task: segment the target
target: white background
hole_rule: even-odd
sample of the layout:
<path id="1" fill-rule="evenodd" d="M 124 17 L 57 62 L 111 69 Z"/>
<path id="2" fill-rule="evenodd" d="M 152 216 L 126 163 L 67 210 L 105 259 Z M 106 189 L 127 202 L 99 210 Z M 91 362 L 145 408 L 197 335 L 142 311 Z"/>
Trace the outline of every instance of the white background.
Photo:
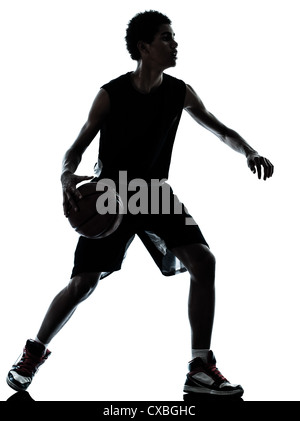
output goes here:
<path id="1" fill-rule="evenodd" d="M 127 23 L 135 13 L 150 9 L 160 10 L 171 18 L 179 47 L 177 67 L 166 71 L 192 85 L 210 111 L 225 124 L 237 131 L 260 153 L 268 157 L 275 165 L 274 178 L 261 182 L 247 168 L 245 158 L 223 144 L 184 113 L 175 143 L 170 179 L 175 191 L 198 222 L 217 259 L 217 303 L 212 345 L 220 369 L 229 380 L 244 385 L 244 400 L 299 400 L 299 266 L 298 262 L 299 230 L 299 38 L 298 2 L 291 0 L 147 1 L 41 0 L 1 1 L 0 19 L 1 41 L 1 284 L 0 305 L 1 319 L 0 399 L 5 400 L 14 393 L 6 384 L 5 376 L 29 337 L 34 337 L 51 300 L 68 283 L 77 237 L 62 214 L 60 176 L 62 157 L 77 135 L 85 121 L 92 102 L 100 85 L 136 67 L 126 51 L 124 39 Z M 71 320 L 50 344 L 52 355 L 39 372 L 29 390 L 34 400 L 180 400 L 190 354 L 190 335 L 187 315 L 188 273 L 168 278 L 162 276 L 137 238 L 131 247 L 121 270 L 102 281 L 92 296 L 80 306 Z M 98 144 L 98 136 L 85 154 L 77 174 L 92 175 Z"/>

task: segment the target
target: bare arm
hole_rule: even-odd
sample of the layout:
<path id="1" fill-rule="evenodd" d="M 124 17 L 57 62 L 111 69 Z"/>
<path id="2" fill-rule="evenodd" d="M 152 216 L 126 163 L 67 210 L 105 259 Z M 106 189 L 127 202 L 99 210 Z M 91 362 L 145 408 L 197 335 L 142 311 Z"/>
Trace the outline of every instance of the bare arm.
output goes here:
<path id="1" fill-rule="evenodd" d="M 64 214 L 68 217 L 68 209 L 70 205 L 76 210 L 77 209 L 74 198 L 81 198 L 80 192 L 76 189 L 76 185 L 82 181 L 93 178 L 88 176 L 78 176 L 74 174 L 82 158 L 82 155 L 100 130 L 103 122 L 109 112 L 110 107 L 109 96 L 105 90 L 101 89 L 97 95 L 93 103 L 86 122 L 82 128 L 77 138 L 72 145 L 66 152 L 63 159 L 61 179 L 63 191 L 63 204 Z"/>
<path id="2" fill-rule="evenodd" d="M 264 169 L 264 179 L 272 176 L 273 172 L 273 166 L 269 160 L 260 156 L 257 151 L 252 148 L 237 132 L 227 127 L 205 108 L 204 104 L 194 90 L 188 85 L 187 85 L 184 109 L 201 125 L 217 136 L 217 137 L 234 150 L 245 155 L 249 167 L 253 173 L 258 173 L 258 177 L 261 178 L 261 165 Z"/>

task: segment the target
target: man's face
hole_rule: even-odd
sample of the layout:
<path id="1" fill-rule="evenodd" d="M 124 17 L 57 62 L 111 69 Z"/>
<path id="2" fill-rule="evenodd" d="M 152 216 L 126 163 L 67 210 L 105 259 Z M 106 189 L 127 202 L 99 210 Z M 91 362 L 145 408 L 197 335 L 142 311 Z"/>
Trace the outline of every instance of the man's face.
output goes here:
<path id="1" fill-rule="evenodd" d="M 159 27 L 159 30 L 150 44 L 146 44 L 146 54 L 141 58 L 147 60 L 147 62 L 157 66 L 163 69 L 176 66 L 177 54 L 177 47 L 178 45 L 174 38 L 175 35 L 173 31 L 171 26 L 164 24 Z"/>

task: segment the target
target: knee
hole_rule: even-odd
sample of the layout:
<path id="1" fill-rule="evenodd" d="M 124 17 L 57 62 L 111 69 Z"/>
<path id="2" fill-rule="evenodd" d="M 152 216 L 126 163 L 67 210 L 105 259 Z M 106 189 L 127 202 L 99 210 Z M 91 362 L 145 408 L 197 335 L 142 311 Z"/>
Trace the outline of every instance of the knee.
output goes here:
<path id="1" fill-rule="evenodd" d="M 216 261 L 215 257 L 211 251 L 208 249 L 203 253 L 190 265 L 189 271 L 192 281 L 197 282 L 205 283 L 212 288 L 214 285 L 215 273 Z"/>
<path id="2" fill-rule="evenodd" d="M 93 292 L 97 285 L 101 274 L 91 273 L 84 273 L 75 276 L 71 279 L 68 288 L 69 292 L 78 303 L 86 299 Z"/>

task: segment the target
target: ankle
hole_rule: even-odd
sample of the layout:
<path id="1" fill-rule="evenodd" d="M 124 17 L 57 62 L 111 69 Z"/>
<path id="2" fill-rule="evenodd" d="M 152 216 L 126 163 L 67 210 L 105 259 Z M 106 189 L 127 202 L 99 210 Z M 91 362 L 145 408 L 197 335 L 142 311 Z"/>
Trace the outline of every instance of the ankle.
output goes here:
<path id="1" fill-rule="evenodd" d="M 49 343 L 45 343 L 43 342 L 36 336 L 34 340 L 36 342 L 44 346 L 45 350 L 45 352 L 48 347 Z"/>
<path id="2" fill-rule="evenodd" d="M 205 362 L 207 362 L 207 360 L 210 349 L 192 349 L 192 359 L 199 357 Z"/>

